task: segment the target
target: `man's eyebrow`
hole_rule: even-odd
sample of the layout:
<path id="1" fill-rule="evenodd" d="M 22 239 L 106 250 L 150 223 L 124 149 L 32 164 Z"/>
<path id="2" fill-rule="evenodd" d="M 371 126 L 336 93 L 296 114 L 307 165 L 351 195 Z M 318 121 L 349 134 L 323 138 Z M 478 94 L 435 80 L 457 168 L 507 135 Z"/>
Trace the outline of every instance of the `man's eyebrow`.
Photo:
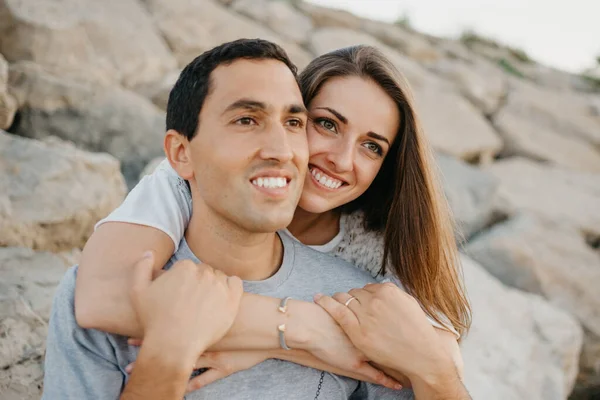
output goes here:
<path id="1" fill-rule="evenodd" d="M 327 107 L 317 107 L 317 109 L 323 109 L 328 111 L 337 117 L 343 124 L 347 124 L 348 123 L 348 119 L 340 113 L 337 111 L 331 108 Z"/>
<path id="2" fill-rule="evenodd" d="M 390 144 L 389 140 L 385 137 L 381 135 L 371 131 L 369 131 L 366 135 L 377 140 L 383 141 L 388 144 L 389 147 L 390 145 Z"/>
<path id="3" fill-rule="evenodd" d="M 297 114 L 302 113 L 306 114 L 307 112 L 307 110 L 305 106 L 300 104 L 293 104 L 288 107 L 288 112 L 292 114 Z"/>
<path id="4" fill-rule="evenodd" d="M 267 105 L 263 102 L 258 101 L 250 99 L 240 99 L 229 105 L 224 111 L 223 114 L 233 110 L 239 109 L 256 110 L 261 110 L 263 111 L 267 109 Z"/>

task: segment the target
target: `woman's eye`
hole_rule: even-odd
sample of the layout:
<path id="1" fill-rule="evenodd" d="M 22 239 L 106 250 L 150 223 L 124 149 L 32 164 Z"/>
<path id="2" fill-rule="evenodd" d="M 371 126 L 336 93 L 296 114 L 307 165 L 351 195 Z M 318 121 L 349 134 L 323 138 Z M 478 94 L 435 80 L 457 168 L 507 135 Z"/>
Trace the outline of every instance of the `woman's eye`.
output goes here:
<path id="1" fill-rule="evenodd" d="M 248 117 L 242 117 L 235 121 L 236 124 L 241 125 L 252 125 L 257 123 L 252 119 L 253 118 Z"/>
<path id="2" fill-rule="evenodd" d="M 324 128 L 335 133 L 337 133 L 336 126 L 334 122 L 328 119 L 320 119 L 316 122 Z"/>
<path id="3" fill-rule="evenodd" d="M 382 148 L 378 144 L 371 142 L 367 142 L 369 143 L 365 143 L 364 146 L 365 147 L 369 150 L 379 155 L 382 155 Z"/>

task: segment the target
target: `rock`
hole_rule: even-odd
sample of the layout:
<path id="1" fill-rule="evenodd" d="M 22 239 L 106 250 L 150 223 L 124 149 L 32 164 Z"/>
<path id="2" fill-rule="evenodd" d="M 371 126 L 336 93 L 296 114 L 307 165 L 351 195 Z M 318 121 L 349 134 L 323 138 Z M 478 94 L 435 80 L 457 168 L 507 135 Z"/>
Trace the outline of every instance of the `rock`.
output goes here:
<path id="1" fill-rule="evenodd" d="M 499 161 L 491 165 L 488 170 L 499 179 L 500 183 L 495 207 L 500 211 L 511 216 L 521 212 L 531 213 L 540 217 L 561 223 L 565 223 L 582 231 L 596 236 L 600 235 L 600 175 L 596 174 L 571 171 L 555 166 L 543 164 L 521 158 L 516 157 Z"/>
<path id="2" fill-rule="evenodd" d="M 600 383 L 600 314 L 600 297 L 598 293 L 598 284 L 600 280 L 600 255 L 587 245 L 585 239 L 577 229 L 527 214 L 521 214 L 512 219 L 498 225 L 474 238 L 466 247 L 468 254 L 483 266 L 493 275 L 505 284 L 528 292 L 540 294 L 556 306 L 574 315 L 585 328 L 586 336 L 582 353 L 579 388 L 588 386 L 593 382 Z"/>
<path id="3" fill-rule="evenodd" d="M 465 366 L 465 384 L 473 399 L 499 400 L 510 399 L 545 400 L 565 400 L 573 387 L 577 372 L 579 354 L 582 342 L 582 329 L 574 318 L 567 313 L 549 304 L 541 297 L 505 287 L 475 262 L 464 255 L 462 261 L 466 285 L 473 309 L 473 322 L 470 332 L 461 345 Z"/>
<path id="4" fill-rule="evenodd" d="M 144 176 L 152 174 L 161 162 L 165 160 L 165 159 L 164 155 L 163 157 L 158 157 L 152 160 L 143 170 L 139 177 L 140 181 Z"/>
<path id="5" fill-rule="evenodd" d="M 482 163 L 487 163 L 502 149 L 502 141 L 485 118 L 475 107 L 453 90 L 444 90 L 438 87 L 415 88 L 416 109 L 426 133 L 435 149 L 440 152 L 468 161 L 478 161 Z"/>
<path id="6" fill-rule="evenodd" d="M 443 57 L 443 53 L 428 41 L 423 35 L 410 31 L 399 26 L 378 21 L 368 20 L 366 19 L 362 21 L 361 27 L 363 31 L 371 35 L 387 45 L 398 50 L 402 53 L 419 62 L 428 63 L 438 61 Z"/>
<path id="7" fill-rule="evenodd" d="M 442 154 L 437 154 L 436 159 L 440 169 L 445 193 L 450 205 L 461 236 L 467 238 L 486 226 L 494 219 L 494 198 L 496 194 L 498 183 L 496 179 L 490 174 L 461 161 Z"/>
<path id="8" fill-rule="evenodd" d="M 329 27 L 344 28 L 356 31 L 360 31 L 361 19 L 348 11 L 323 7 L 303 1 L 297 5 L 298 9 L 311 18 L 313 25 L 317 28 Z"/>
<path id="9" fill-rule="evenodd" d="M 180 70 L 175 70 L 168 74 L 162 80 L 138 87 L 136 91 L 144 97 L 148 99 L 161 110 L 166 111 L 168 103 L 169 96 L 172 89 L 179 77 L 181 72 Z"/>
<path id="10" fill-rule="evenodd" d="M 458 88 L 461 94 L 465 97 L 485 115 L 490 116 L 494 114 L 499 108 L 507 94 L 508 86 L 506 78 L 502 72 L 494 65 L 485 60 L 477 60 L 474 58 L 468 62 L 444 58 L 434 63 L 430 64 L 429 68 L 434 72 L 452 81 Z"/>
<path id="11" fill-rule="evenodd" d="M 574 139 L 579 139 L 600 149 L 600 119 L 591 114 L 589 97 L 584 94 L 572 92 L 559 92 L 540 87 L 522 80 L 509 79 L 509 91 L 506 103 L 502 111 L 508 114 L 525 119 L 532 125 L 537 127 L 541 131 L 549 131 L 562 134 L 565 138 Z"/>
<path id="12" fill-rule="evenodd" d="M 598 283 L 600 283 L 600 255 L 588 246 L 582 234 L 574 227 L 526 214 L 521 214 L 508 221 L 498 224 L 474 238 L 466 247 L 469 255 L 497 278 L 505 284 L 525 291 L 542 295 L 555 305 L 567 311 L 578 318 L 582 325 L 600 337 L 600 297 L 598 293 Z"/>
<path id="13" fill-rule="evenodd" d="M 121 83 L 128 87 L 157 80 L 175 67 L 175 61 L 165 43 L 156 30 L 147 13 L 136 0 L 108 0 L 100 2 L 89 0 L 63 0 L 58 4 L 52 0 L 37 0 L 34 7 L 26 0 L 0 0 L 0 51 L 11 62 L 26 60 L 42 65 L 55 75 L 104 83 Z"/>
<path id="14" fill-rule="evenodd" d="M 14 365 L 9 368 L 0 370 L 0 391 L 3 400 L 39 400 L 42 394 L 43 378 L 44 373 L 43 368 L 43 362 L 41 356 L 36 356 Z"/>
<path id="15" fill-rule="evenodd" d="M 88 153 L 77 149 L 71 144 L 52 138 L 44 142 L 23 138 L 0 131 L 0 246 L 22 246 L 36 249 L 52 251 L 70 250 L 75 247 L 82 247 L 91 233 L 96 222 L 107 215 L 122 202 L 126 189 L 119 167 L 119 162 L 109 155 Z"/>
<path id="16" fill-rule="evenodd" d="M 1 53 L 0 55 L 0 129 L 8 129 L 12 124 L 17 108 L 17 104 L 16 100 L 8 91 L 7 85 L 8 77 L 8 64 Z"/>
<path id="17" fill-rule="evenodd" d="M 568 168 L 581 171 L 600 172 L 600 151 L 596 149 L 587 142 L 579 137 L 565 134 L 549 126 L 541 126 L 535 119 L 525 116 L 509 107 L 503 109 L 494 116 L 493 123 L 503 140 L 504 146 L 502 152 L 504 156 L 521 156 L 540 161 L 547 161 Z"/>
<path id="18" fill-rule="evenodd" d="M 20 102 L 20 122 L 14 131 L 20 135 L 38 139 L 53 135 L 71 141 L 81 148 L 91 151 L 109 152 L 121 161 L 124 174 L 129 183 L 136 181 L 142 168 L 152 159 L 163 153 L 164 122 L 164 114 L 147 100 L 137 94 L 117 86 L 98 86 L 94 84 L 73 81 L 51 75 L 38 66 L 27 61 L 10 66 L 10 88 Z"/>
<path id="19" fill-rule="evenodd" d="M 0 391 L 3 399 L 40 399 L 43 376 L 42 356 L 44 355 L 48 321 L 54 292 L 68 265 L 59 257 L 45 252 L 35 252 L 29 248 L 0 248 L 0 285 L 1 289 L 0 304 Z"/>
<path id="20" fill-rule="evenodd" d="M 444 82 L 421 66 L 416 62 L 405 56 L 371 36 L 361 32 L 356 32 L 349 29 L 341 28 L 323 28 L 314 32 L 310 38 L 308 46 L 310 51 L 318 56 L 340 48 L 361 44 L 374 46 L 381 50 L 407 79 L 412 88 L 428 85 L 433 86 L 443 86 Z"/>
<path id="21" fill-rule="evenodd" d="M 297 9 L 290 3 L 285 1 L 255 0 L 237 0 L 230 6 L 234 10 L 264 24 L 269 28 L 284 38 L 297 44 L 302 44 L 307 41 L 310 33 L 313 29 L 312 20 Z"/>
<path id="22" fill-rule="evenodd" d="M 292 60 L 300 68 L 306 66 L 313 57 L 299 46 L 292 42 L 281 38 L 273 32 L 248 18 L 231 11 L 222 5 L 210 0 L 191 2 L 187 0 L 143 0 L 143 1 L 168 43 L 178 61 L 180 67 L 183 67 L 203 52 L 225 42 L 241 38 L 259 38 L 269 40 L 279 44 L 285 49 Z"/>

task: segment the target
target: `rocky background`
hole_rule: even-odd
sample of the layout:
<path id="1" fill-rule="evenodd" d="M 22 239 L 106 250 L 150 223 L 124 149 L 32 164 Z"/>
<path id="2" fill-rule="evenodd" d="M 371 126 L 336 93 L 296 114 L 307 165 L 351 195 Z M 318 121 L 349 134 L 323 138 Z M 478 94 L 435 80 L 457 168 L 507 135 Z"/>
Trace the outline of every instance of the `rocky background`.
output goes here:
<path id="1" fill-rule="evenodd" d="M 223 42 L 242 37 L 260 37 L 281 43 L 300 67 L 329 50 L 360 43 L 379 46 L 411 82 L 426 131 L 438 154 L 446 190 L 464 236 L 464 274 L 474 313 L 472 330 L 462 344 L 466 367 L 466 383 L 474 399 L 509 399 L 544 400 L 600 398 L 600 79 L 567 74 L 535 63 L 519 50 L 508 48 L 470 33 L 455 41 L 414 32 L 406 23 L 384 24 L 339 11 L 291 1 L 245 0 L 0 0 L 0 251 L 0 400 L 39 398 L 42 388 L 44 342 L 53 292 L 66 267 L 74 263 L 95 222 L 117 206 L 148 164 L 161 155 L 166 98 L 181 68 L 199 53 Z"/>

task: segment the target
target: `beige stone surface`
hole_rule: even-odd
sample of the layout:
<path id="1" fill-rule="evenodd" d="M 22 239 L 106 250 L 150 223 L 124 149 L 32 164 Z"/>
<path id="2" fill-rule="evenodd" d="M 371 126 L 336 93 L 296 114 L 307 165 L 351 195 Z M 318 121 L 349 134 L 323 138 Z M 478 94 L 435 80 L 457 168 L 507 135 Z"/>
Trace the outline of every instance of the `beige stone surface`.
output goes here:
<path id="1" fill-rule="evenodd" d="M 23 138 L 0 131 L 0 246 L 19 246 L 42 250 L 61 251 L 83 246 L 91 233 L 96 222 L 107 215 L 123 200 L 126 190 L 125 184 L 119 169 L 119 162 L 108 154 L 90 153 L 76 149 L 73 145 L 54 138 L 44 142 Z"/>

